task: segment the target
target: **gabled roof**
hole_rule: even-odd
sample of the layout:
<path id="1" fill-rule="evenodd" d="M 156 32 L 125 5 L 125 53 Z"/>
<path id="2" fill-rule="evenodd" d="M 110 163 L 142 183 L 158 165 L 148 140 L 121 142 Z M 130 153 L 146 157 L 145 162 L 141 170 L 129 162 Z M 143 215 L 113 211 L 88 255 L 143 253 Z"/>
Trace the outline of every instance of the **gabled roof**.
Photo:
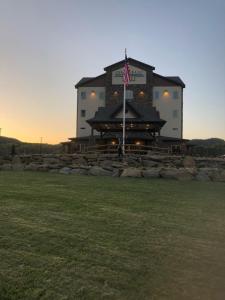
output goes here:
<path id="1" fill-rule="evenodd" d="M 144 63 L 140 61 L 136 60 L 132 58 L 128 58 L 128 63 L 138 67 L 143 67 L 141 68 L 153 70 L 156 68 L 152 66 Z M 105 71 L 112 70 L 123 66 L 125 62 L 125 60 L 122 60 L 118 62 L 108 66 L 104 68 Z"/>
<path id="2" fill-rule="evenodd" d="M 75 86 L 75 88 L 77 88 L 83 85 L 85 85 L 89 86 L 89 84 L 97 83 L 98 85 L 95 86 L 102 86 L 100 85 L 104 86 L 105 82 L 104 83 L 104 79 L 106 75 L 106 73 L 104 73 L 100 75 L 95 77 L 83 77 Z"/>
<path id="3" fill-rule="evenodd" d="M 133 102 L 127 102 L 126 106 L 130 108 L 133 112 L 134 111 L 137 116 L 136 118 L 132 118 L 133 123 L 139 123 L 148 122 L 165 124 L 166 120 L 160 119 L 159 113 L 155 108 L 148 104 L 140 104 Z M 123 107 L 123 103 L 119 103 L 119 104 L 113 106 L 105 107 L 99 107 L 98 111 L 96 112 L 94 117 L 86 121 L 90 124 L 95 123 L 110 122 L 114 123 L 121 122 L 123 118 L 117 118 L 115 117 L 117 112 L 121 110 Z M 128 119 L 129 121 L 129 118 L 125 118 Z"/>
<path id="4" fill-rule="evenodd" d="M 177 84 L 183 86 L 181 87 L 185 88 L 185 84 L 184 83 L 181 79 L 180 77 L 176 76 L 166 76 L 166 78 L 177 83 Z"/>
<path id="5" fill-rule="evenodd" d="M 180 78 L 181 77 L 175 76 L 163 76 L 158 74 L 154 72 L 153 75 L 153 80 L 154 78 L 155 77 L 163 80 L 160 81 L 165 80 L 163 81 L 167 81 L 173 83 L 174 85 L 178 85 L 184 88 L 185 88 L 185 84 L 184 83 Z M 157 84 L 156 85 L 157 87 Z"/>

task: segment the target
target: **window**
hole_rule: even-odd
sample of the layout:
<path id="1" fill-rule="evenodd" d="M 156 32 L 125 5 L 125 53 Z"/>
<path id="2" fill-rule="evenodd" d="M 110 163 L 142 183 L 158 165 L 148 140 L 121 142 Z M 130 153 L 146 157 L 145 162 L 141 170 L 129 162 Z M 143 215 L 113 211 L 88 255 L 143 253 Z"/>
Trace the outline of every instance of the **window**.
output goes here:
<path id="1" fill-rule="evenodd" d="M 99 94 L 99 98 L 102 100 L 106 99 L 105 98 L 105 93 L 104 92 L 100 92 Z"/>
<path id="2" fill-rule="evenodd" d="M 133 91 L 131 90 L 126 90 L 126 99 L 133 99 Z"/>
<path id="3" fill-rule="evenodd" d="M 178 99 L 178 91 L 173 91 L 173 99 Z"/>
<path id="4" fill-rule="evenodd" d="M 81 117 L 85 117 L 86 115 L 86 110 L 81 110 Z"/>
<path id="5" fill-rule="evenodd" d="M 177 118 L 178 116 L 178 110 L 173 110 L 173 118 Z"/>
<path id="6" fill-rule="evenodd" d="M 87 92 L 83 91 L 81 93 L 81 99 L 84 100 L 86 99 L 86 93 Z"/>
<path id="7" fill-rule="evenodd" d="M 154 95 L 155 97 L 153 98 L 158 99 L 159 99 L 159 91 L 155 91 Z"/>

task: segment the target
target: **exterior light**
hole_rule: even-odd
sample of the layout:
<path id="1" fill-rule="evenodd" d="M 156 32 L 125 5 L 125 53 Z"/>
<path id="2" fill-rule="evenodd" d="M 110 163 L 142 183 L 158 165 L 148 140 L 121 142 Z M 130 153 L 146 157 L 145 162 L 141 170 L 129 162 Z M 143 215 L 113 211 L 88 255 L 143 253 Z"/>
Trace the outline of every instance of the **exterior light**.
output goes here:
<path id="1" fill-rule="evenodd" d="M 141 144 L 140 141 L 136 141 L 135 143 L 136 145 L 140 145 Z"/>
<path id="2" fill-rule="evenodd" d="M 93 98 L 96 94 L 96 93 L 93 89 L 93 91 L 91 91 L 91 95 Z"/>
<path id="3" fill-rule="evenodd" d="M 114 91 L 113 95 L 116 96 L 118 96 L 118 91 Z"/>
<path id="4" fill-rule="evenodd" d="M 117 143 L 114 141 L 112 141 L 112 145 L 115 145 Z"/>
<path id="5" fill-rule="evenodd" d="M 140 96 L 144 96 L 145 92 L 144 94 L 144 91 L 140 91 L 139 94 Z"/>
<path id="6" fill-rule="evenodd" d="M 163 95 L 164 97 L 168 97 L 169 95 L 169 94 L 168 90 L 164 90 Z"/>

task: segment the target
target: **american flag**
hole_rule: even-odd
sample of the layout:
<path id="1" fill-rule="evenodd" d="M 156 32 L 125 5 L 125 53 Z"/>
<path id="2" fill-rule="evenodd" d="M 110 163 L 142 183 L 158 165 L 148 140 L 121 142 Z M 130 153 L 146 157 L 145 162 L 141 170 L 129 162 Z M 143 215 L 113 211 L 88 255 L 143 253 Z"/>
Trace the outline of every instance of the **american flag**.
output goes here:
<path id="1" fill-rule="evenodd" d="M 127 55 L 125 51 L 125 64 L 123 70 L 123 82 L 126 86 L 128 85 L 130 80 L 131 80 L 130 75 L 130 71 L 128 63 Z"/>

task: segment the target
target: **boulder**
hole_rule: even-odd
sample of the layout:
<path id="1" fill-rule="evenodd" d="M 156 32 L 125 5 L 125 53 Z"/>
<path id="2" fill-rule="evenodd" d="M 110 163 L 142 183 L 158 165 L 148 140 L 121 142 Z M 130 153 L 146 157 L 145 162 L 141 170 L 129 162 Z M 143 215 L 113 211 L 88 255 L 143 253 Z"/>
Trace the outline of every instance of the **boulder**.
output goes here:
<path id="1" fill-rule="evenodd" d="M 3 164 L 1 167 L 1 169 L 6 171 L 11 170 L 12 170 L 12 165 L 10 164 Z"/>
<path id="2" fill-rule="evenodd" d="M 124 168 L 122 167 L 129 165 L 125 162 L 126 163 L 120 162 L 114 162 L 116 161 L 112 162 L 112 167 L 114 168 L 118 168 L 119 169 Z"/>
<path id="3" fill-rule="evenodd" d="M 89 169 L 89 173 L 88 174 L 95 176 L 112 176 L 112 172 L 104 169 L 98 166 L 94 166 Z"/>
<path id="4" fill-rule="evenodd" d="M 31 171 L 37 171 L 39 169 L 40 165 L 36 163 L 31 163 L 27 165 L 24 167 L 24 170 Z"/>
<path id="5" fill-rule="evenodd" d="M 62 174 L 70 174 L 71 173 L 71 169 L 68 167 L 64 167 L 60 169 L 59 173 Z"/>
<path id="6" fill-rule="evenodd" d="M 184 168 L 196 168 L 196 164 L 194 158 L 190 156 L 186 156 L 183 161 L 183 164 Z"/>
<path id="7" fill-rule="evenodd" d="M 58 158 L 50 157 L 44 157 L 43 160 L 44 163 L 51 165 L 55 165 L 59 164 L 60 160 Z"/>
<path id="8" fill-rule="evenodd" d="M 88 170 L 87 169 L 83 169 L 77 168 L 75 169 L 71 169 L 70 173 L 72 174 L 83 175 L 87 175 L 88 174 Z"/>
<path id="9" fill-rule="evenodd" d="M 213 180 L 221 182 L 225 182 L 225 170 L 221 170 L 221 173 L 220 171 L 216 178 L 213 179 Z"/>
<path id="10" fill-rule="evenodd" d="M 24 165 L 21 163 L 17 163 L 19 164 L 13 164 L 12 166 L 12 170 L 17 171 L 23 171 L 24 169 Z"/>
<path id="11" fill-rule="evenodd" d="M 208 168 L 202 168 L 200 169 L 199 169 L 196 176 L 195 177 L 196 180 L 201 181 L 210 181 L 209 172 Z"/>
<path id="12" fill-rule="evenodd" d="M 111 160 L 102 160 L 104 161 L 100 162 L 100 167 L 102 167 L 104 169 L 109 171 L 113 171 L 112 162 Z"/>
<path id="13" fill-rule="evenodd" d="M 152 169 L 147 169 L 142 171 L 142 173 L 143 177 L 150 178 L 159 178 L 160 176 L 160 170 L 162 169 L 158 168 L 150 168 Z"/>
<path id="14" fill-rule="evenodd" d="M 196 179 L 200 181 L 207 181 L 211 180 L 213 181 L 224 182 L 225 180 L 225 170 L 216 168 L 200 168 L 196 176 Z"/>
<path id="15" fill-rule="evenodd" d="M 142 163 L 143 166 L 147 168 L 156 167 L 158 166 L 158 163 L 154 161 L 148 160 L 143 160 Z"/>
<path id="16" fill-rule="evenodd" d="M 174 168 L 168 168 L 166 169 L 162 169 L 160 172 L 160 176 L 163 178 L 169 179 L 184 180 L 192 180 L 193 178 L 192 174 L 187 171 L 186 169 L 182 168 L 178 169 Z"/>
<path id="17" fill-rule="evenodd" d="M 131 168 L 127 168 L 122 171 L 121 177 L 142 177 L 142 171 L 140 169 L 136 168 L 129 167 Z"/>

